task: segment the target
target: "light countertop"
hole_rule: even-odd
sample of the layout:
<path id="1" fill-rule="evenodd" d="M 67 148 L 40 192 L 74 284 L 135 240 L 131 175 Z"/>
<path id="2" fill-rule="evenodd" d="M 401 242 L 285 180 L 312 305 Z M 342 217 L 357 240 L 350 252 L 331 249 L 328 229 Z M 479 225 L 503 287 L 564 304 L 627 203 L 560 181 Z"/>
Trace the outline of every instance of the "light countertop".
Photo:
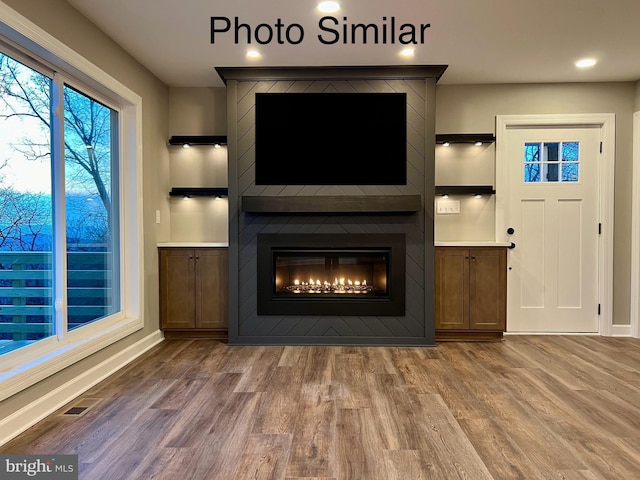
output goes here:
<path id="1" fill-rule="evenodd" d="M 485 241 L 437 241 L 433 244 L 438 247 L 507 247 L 511 246 L 511 242 Z M 205 248 L 209 247 L 214 248 L 228 247 L 228 242 L 164 242 L 156 244 L 159 247 L 174 247 L 197 248 Z"/>
<path id="2" fill-rule="evenodd" d="M 165 242 L 163 243 L 158 243 L 157 246 L 160 247 L 174 247 L 197 248 L 201 248 L 228 247 L 228 242 Z"/>
<path id="3" fill-rule="evenodd" d="M 485 241 L 437 241 L 433 244 L 437 247 L 511 247 L 511 242 Z"/>

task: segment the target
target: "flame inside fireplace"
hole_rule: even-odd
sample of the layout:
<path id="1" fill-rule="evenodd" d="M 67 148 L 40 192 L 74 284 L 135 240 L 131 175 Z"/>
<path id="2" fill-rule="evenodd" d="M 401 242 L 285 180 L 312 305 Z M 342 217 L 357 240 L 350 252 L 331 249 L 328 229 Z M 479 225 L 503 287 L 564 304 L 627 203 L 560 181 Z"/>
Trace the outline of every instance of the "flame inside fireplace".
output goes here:
<path id="1" fill-rule="evenodd" d="M 360 280 L 345 279 L 344 277 L 335 277 L 333 281 L 323 280 L 310 278 L 308 282 L 302 281 L 295 279 L 292 285 L 288 285 L 280 290 L 285 293 L 302 294 L 366 294 L 375 290 L 375 287 L 368 285 L 366 279 Z"/>

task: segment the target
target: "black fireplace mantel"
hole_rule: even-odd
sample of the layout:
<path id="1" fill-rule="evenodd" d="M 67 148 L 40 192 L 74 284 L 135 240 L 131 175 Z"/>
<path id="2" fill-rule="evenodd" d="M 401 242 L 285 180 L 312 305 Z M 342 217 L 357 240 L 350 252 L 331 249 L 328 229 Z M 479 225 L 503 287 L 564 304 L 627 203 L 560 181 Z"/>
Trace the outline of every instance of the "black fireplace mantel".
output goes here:
<path id="1" fill-rule="evenodd" d="M 383 80 L 394 80 L 401 79 L 410 80 L 432 78 L 439 80 L 449 65 L 439 64 L 441 65 L 397 65 L 323 66 L 312 67 L 308 66 L 256 66 L 234 67 L 215 67 L 216 71 L 226 85 L 228 80 L 249 81 L 286 81 L 295 80 L 299 81 L 364 80 L 378 79 Z"/>
<path id="2" fill-rule="evenodd" d="M 383 195 L 379 196 L 363 195 L 347 195 L 343 196 L 241 196 L 241 209 L 243 213 L 266 214 L 305 214 L 314 213 L 323 214 L 413 214 L 421 211 L 421 195 Z"/>

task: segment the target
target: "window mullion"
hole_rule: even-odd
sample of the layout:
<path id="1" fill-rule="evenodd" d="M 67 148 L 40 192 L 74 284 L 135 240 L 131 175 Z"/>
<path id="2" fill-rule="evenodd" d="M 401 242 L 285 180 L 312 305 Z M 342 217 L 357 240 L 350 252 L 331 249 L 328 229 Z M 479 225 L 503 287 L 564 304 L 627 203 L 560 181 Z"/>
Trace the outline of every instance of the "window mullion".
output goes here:
<path id="1" fill-rule="evenodd" d="M 52 116 L 52 133 L 51 150 L 52 172 L 53 222 L 54 227 L 53 238 L 53 281 L 54 303 L 56 333 L 59 340 L 63 340 L 68 330 L 67 288 L 66 222 L 65 207 L 65 164 L 64 131 L 64 83 L 60 74 L 55 74 L 52 84 L 51 106 Z"/>

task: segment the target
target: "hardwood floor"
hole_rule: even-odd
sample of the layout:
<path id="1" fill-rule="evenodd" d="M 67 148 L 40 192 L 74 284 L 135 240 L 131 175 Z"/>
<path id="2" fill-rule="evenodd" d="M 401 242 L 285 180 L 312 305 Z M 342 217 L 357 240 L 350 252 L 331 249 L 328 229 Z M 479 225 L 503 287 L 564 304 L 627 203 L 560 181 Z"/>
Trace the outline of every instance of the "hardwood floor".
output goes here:
<path id="1" fill-rule="evenodd" d="M 236 480 L 259 479 L 313 480 L 540 479 L 639 479 L 640 469 L 640 339 L 581 336 L 509 336 L 499 343 L 440 343 L 437 348 L 384 347 L 232 347 L 210 340 L 168 340 L 0 449 L 0 453 L 78 453 L 81 479 L 125 479 Z M 61 415 L 72 406 L 89 406 L 81 416 Z"/>

